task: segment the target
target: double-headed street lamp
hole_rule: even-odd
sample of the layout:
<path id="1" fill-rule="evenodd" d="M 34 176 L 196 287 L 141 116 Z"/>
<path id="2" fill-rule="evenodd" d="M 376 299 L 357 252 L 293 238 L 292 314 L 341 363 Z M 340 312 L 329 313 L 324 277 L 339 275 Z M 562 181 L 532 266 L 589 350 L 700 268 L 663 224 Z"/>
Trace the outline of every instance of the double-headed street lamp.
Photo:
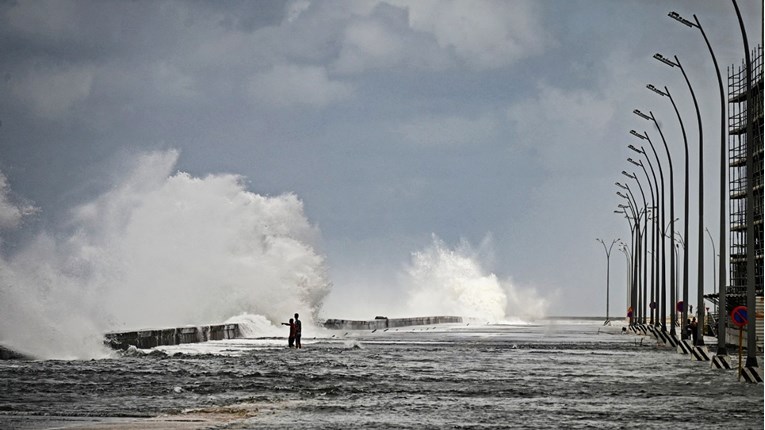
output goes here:
<path id="1" fill-rule="evenodd" d="M 615 239 L 611 242 L 611 245 L 606 248 L 605 242 L 601 238 L 596 238 L 603 246 L 606 254 L 607 260 L 607 277 L 606 300 L 606 319 L 603 325 L 610 325 L 609 303 L 610 299 L 610 256 L 613 245 L 619 241 L 619 238 Z"/>
<path id="2" fill-rule="evenodd" d="M 726 307 L 726 295 L 725 286 L 727 274 L 725 266 L 726 258 L 725 250 L 726 242 L 725 232 L 727 192 L 726 181 L 727 158 L 726 129 L 725 116 L 726 118 L 725 98 L 720 69 L 711 45 L 704 30 L 695 14 L 693 15 L 694 23 L 686 19 L 673 10 L 668 16 L 691 28 L 698 28 L 703 37 L 713 61 L 717 78 L 720 103 L 720 194 L 719 217 L 719 238 L 720 248 L 719 263 L 720 269 L 717 281 L 720 286 L 718 300 L 723 305 L 718 310 L 718 344 L 717 355 L 727 355 L 725 335 L 725 320 L 727 316 Z"/>

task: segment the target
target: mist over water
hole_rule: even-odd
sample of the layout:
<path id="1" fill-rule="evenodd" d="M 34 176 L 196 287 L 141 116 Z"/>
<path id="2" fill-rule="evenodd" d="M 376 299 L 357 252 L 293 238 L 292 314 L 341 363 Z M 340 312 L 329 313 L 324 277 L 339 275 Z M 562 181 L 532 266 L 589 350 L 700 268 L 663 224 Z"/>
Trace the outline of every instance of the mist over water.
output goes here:
<path id="1" fill-rule="evenodd" d="M 105 331 L 219 323 L 237 315 L 259 315 L 273 323 L 279 323 L 298 311 L 309 325 L 316 316 L 331 287 L 323 257 L 314 250 L 320 232 L 306 220 L 301 200 L 291 194 L 267 197 L 246 191 L 241 177 L 234 175 L 211 175 L 201 178 L 174 171 L 178 156 L 176 151 L 148 153 L 140 156 L 127 176 L 108 192 L 74 210 L 66 233 L 42 232 L 20 251 L 0 262 L 0 343 L 41 358 L 87 358 L 103 356 L 102 337 Z"/>

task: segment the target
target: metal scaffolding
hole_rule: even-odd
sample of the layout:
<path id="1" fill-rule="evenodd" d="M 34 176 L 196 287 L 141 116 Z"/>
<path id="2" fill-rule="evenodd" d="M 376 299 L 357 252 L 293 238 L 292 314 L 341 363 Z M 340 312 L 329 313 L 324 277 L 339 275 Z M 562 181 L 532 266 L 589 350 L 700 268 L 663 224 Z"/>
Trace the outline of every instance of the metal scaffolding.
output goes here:
<path id="1" fill-rule="evenodd" d="M 749 258 L 755 258 L 755 288 L 757 296 L 762 296 L 763 292 L 763 50 L 761 45 L 752 51 L 752 100 L 747 100 L 747 92 L 746 65 L 728 67 L 729 192 L 729 253 L 730 259 L 729 282 L 726 292 L 726 314 L 730 312 L 735 306 L 746 305 L 747 272 L 747 262 Z M 753 196 L 747 195 L 747 141 L 753 142 Z M 754 257 L 750 256 L 747 250 L 747 231 L 750 227 L 754 229 Z M 747 140 L 747 119 L 749 109 L 752 109 L 752 136 Z M 746 215 L 747 204 L 752 206 L 754 213 L 753 220 L 747 220 Z"/>

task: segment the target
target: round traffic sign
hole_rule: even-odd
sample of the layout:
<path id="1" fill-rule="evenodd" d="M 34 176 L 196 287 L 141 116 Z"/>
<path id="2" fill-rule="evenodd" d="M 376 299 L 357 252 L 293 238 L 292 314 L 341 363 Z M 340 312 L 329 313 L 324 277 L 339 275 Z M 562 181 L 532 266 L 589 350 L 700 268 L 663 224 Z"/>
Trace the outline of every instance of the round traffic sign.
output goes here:
<path id="1" fill-rule="evenodd" d="M 678 301 L 676 305 L 676 308 L 677 312 L 683 312 L 684 308 L 684 302 L 682 301 Z"/>
<path id="2" fill-rule="evenodd" d="M 655 302 L 651 302 L 650 304 L 650 308 L 652 309 L 656 309 L 657 307 L 657 303 Z"/>
<path id="3" fill-rule="evenodd" d="M 732 310 L 730 315 L 732 323 L 738 327 L 742 327 L 748 324 L 747 306 L 738 306 Z"/>

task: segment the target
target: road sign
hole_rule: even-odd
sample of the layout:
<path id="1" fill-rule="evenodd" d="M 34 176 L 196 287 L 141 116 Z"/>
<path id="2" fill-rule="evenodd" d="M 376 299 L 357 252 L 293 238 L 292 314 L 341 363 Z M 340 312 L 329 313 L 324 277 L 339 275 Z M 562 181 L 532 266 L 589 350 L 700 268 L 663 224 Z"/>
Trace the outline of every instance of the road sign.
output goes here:
<path id="1" fill-rule="evenodd" d="M 730 316 L 731 316 L 731 320 L 733 324 L 740 328 L 748 324 L 747 306 L 738 306 L 732 310 Z"/>
<path id="2" fill-rule="evenodd" d="M 677 312 L 683 312 L 684 308 L 684 302 L 682 301 L 678 301 L 676 305 L 676 308 Z"/>
<path id="3" fill-rule="evenodd" d="M 657 307 L 657 303 L 655 302 L 651 302 L 650 304 L 650 308 L 652 309 L 656 309 Z"/>

